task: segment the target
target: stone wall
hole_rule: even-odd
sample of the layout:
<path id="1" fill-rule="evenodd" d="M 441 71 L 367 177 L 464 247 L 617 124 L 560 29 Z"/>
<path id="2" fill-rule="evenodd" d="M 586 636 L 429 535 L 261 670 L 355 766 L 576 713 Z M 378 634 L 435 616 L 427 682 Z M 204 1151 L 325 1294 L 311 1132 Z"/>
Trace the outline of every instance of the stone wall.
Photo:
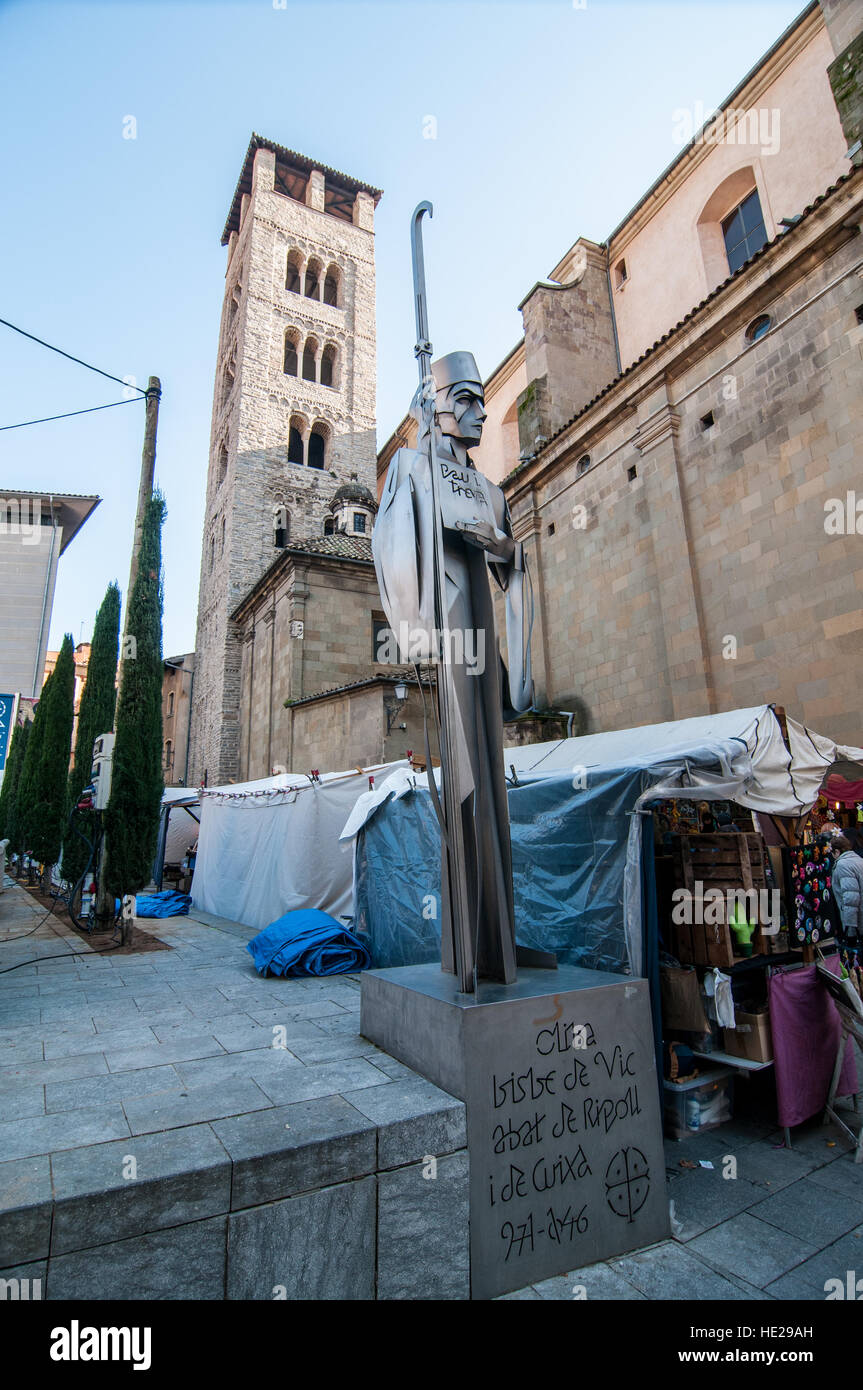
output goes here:
<path id="1" fill-rule="evenodd" d="M 506 481 L 516 535 L 525 541 L 539 596 L 533 647 L 539 700 L 563 709 L 582 698 L 591 728 L 612 729 L 775 701 L 815 729 L 842 741 L 860 744 L 859 676 L 863 651 L 863 560 L 853 522 L 828 530 L 829 503 L 860 494 L 859 459 L 863 421 L 863 253 L 857 228 L 863 213 L 863 175 L 854 172 L 843 185 L 555 439 L 536 462 L 522 467 Z M 746 328 L 763 312 L 771 318 L 767 335 L 749 342 Z M 591 464 L 580 472 L 577 461 L 587 453 Z"/>

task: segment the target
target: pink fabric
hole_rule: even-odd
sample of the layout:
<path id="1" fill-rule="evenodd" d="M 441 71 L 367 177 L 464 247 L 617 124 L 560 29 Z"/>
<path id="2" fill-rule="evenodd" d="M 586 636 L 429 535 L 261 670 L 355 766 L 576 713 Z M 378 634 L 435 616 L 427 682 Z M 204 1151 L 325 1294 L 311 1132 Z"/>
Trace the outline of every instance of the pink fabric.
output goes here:
<path id="1" fill-rule="evenodd" d="M 775 1064 L 778 1120 L 781 1126 L 795 1126 L 823 1110 L 828 1094 L 841 1033 L 839 1015 L 826 989 L 817 981 L 815 964 L 776 974 L 767 980 Z M 837 1092 L 838 1096 L 854 1094 L 858 1088 L 853 1042 L 849 1039 Z M 825 962 L 833 974 L 840 975 L 839 957 L 831 956 Z"/>
<path id="2" fill-rule="evenodd" d="M 847 805 L 852 805 L 859 801 L 863 801 L 863 780 L 852 782 L 847 781 L 837 774 L 832 774 L 828 779 L 824 790 L 829 802 L 839 801 Z"/>

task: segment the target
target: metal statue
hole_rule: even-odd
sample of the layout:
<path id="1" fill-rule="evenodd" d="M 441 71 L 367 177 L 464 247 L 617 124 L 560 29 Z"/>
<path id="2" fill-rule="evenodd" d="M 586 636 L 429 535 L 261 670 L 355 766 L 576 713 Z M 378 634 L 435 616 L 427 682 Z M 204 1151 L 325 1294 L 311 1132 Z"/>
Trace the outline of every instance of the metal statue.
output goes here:
<path id="1" fill-rule="evenodd" d="M 441 767 L 441 799 L 429 766 L 429 787 L 442 827 L 442 968 L 458 977 L 460 991 L 471 992 L 481 978 L 511 983 L 517 978 L 510 838 L 503 751 L 503 720 L 530 709 L 533 697 L 529 648 L 532 617 L 525 605 L 526 568 L 522 545 L 515 541 L 504 493 L 475 468 L 468 451 L 479 444 L 486 415 L 482 380 L 472 353 L 459 351 L 431 362 L 420 222 L 432 205 L 422 202 L 413 214 L 412 241 L 420 386 L 412 404 L 419 430 L 416 449 L 400 449 L 391 461 L 371 542 L 382 601 L 403 661 L 434 663 Z M 505 594 L 508 671 L 499 654 L 489 576 Z"/>

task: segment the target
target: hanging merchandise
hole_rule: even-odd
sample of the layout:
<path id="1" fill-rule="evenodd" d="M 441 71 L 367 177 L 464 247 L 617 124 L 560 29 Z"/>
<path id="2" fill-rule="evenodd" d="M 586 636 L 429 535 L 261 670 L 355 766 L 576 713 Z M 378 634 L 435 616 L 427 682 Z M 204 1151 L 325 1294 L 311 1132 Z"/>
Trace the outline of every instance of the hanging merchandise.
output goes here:
<path id="1" fill-rule="evenodd" d="M 735 1027 L 735 1017 L 731 977 L 721 972 L 717 967 L 710 971 L 706 972 L 703 981 L 706 994 L 712 1002 L 712 1009 L 717 1022 L 722 1026 L 732 1029 Z"/>
<path id="2" fill-rule="evenodd" d="M 833 908 L 832 873 L 835 857 L 826 836 L 821 836 L 814 844 L 786 847 L 783 852 L 788 888 L 788 900 L 791 906 L 791 921 L 790 936 L 792 945 L 815 944 L 833 933 Z"/>

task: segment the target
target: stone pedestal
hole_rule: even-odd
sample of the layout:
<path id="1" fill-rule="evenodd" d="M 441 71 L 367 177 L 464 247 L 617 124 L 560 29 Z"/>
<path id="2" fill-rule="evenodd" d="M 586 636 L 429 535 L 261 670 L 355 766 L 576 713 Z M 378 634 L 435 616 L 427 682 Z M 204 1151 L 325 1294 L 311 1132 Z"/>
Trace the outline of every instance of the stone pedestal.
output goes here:
<path id="1" fill-rule="evenodd" d="M 485 1299 L 659 1241 L 669 1234 L 661 1122 L 647 982 L 568 966 L 556 970 L 522 969 L 511 987 L 483 981 L 474 996 L 458 993 L 455 979 L 435 964 L 367 972 L 362 977 L 361 1032 L 386 1051 L 466 1103 L 470 1168 L 471 1297 Z"/>

